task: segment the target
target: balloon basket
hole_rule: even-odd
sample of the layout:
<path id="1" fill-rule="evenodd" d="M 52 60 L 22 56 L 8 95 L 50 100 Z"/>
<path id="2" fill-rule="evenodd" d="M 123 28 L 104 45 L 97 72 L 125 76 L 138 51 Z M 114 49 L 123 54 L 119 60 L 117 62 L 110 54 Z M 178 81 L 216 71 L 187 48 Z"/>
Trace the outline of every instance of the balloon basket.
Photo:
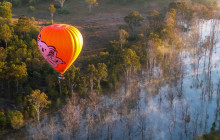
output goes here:
<path id="1" fill-rule="evenodd" d="M 65 79 L 65 78 L 63 74 L 59 74 L 58 79 L 63 79 L 61 80 Z"/>

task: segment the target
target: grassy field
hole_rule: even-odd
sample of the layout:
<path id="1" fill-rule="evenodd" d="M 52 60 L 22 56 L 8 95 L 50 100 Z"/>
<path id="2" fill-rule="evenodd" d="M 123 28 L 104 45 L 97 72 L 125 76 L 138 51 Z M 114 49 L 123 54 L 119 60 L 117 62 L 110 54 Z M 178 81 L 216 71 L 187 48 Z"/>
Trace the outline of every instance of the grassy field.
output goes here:
<path id="1" fill-rule="evenodd" d="M 205 134 L 201 136 L 200 140 L 220 140 L 220 130 L 219 130 L 212 132 L 208 134 Z"/>
<path id="2" fill-rule="evenodd" d="M 89 14 L 87 6 L 84 1 L 69 0 L 65 2 L 64 7 L 69 10 L 70 13 L 66 15 L 62 15 L 55 12 L 54 19 L 55 23 L 63 23 L 70 24 L 77 27 L 82 33 L 84 38 L 84 43 L 83 50 L 81 56 L 87 55 L 91 55 L 104 50 L 108 44 L 110 40 L 118 40 L 118 30 L 121 25 L 125 24 L 123 18 L 130 12 L 134 10 L 139 11 L 143 15 L 145 24 L 147 22 L 146 17 L 149 10 L 156 9 L 162 11 L 168 4 L 162 6 L 158 6 L 161 4 L 154 1 L 149 4 L 145 3 L 146 4 L 140 3 L 130 3 L 125 5 L 119 4 L 110 4 L 105 1 L 100 1 L 98 6 L 93 8 L 93 13 Z M 25 15 L 31 17 L 35 17 L 36 23 L 39 28 L 43 28 L 42 23 L 49 23 L 50 19 L 50 14 L 48 8 L 51 3 L 47 2 L 36 4 L 34 13 L 28 12 L 28 5 L 26 6 L 18 7 L 13 9 L 13 14 L 14 12 L 13 18 L 17 18 L 22 15 Z M 142 28 L 140 26 L 139 30 Z"/>

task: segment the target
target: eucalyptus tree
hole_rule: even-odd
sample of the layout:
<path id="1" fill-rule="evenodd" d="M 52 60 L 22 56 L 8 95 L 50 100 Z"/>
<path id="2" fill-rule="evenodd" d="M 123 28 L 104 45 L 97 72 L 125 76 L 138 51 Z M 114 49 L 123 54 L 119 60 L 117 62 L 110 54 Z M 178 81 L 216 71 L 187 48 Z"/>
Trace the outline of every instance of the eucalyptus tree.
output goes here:
<path id="1" fill-rule="evenodd" d="M 16 32 L 20 33 L 18 34 L 23 34 L 23 38 L 25 39 L 27 33 L 30 32 L 31 28 L 31 24 L 32 26 L 30 18 L 26 16 L 22 16 L 20 17 L 19 17 L 18 21 L 15 25 L 15 28 Z"/>
<path id="2" fill-rule="evenodd" d="M 130 82 L 130 78 L 132 74 L 133 73 L 134 73 L 138 70 L 140 70 L 141 66 L 139 59 L 139 58 L 136 53 L 136 52 L 131 49 L 124 49 L 122 53 L 122 61 L 121 65 L 124 72 L 125 73 L 127 82 Z"/>
<path id="3" fill-rule="evenodd" d="M 3 74 L 1 74 L 4 70 L 4 67 L 6 63 L 6 59 L 7 55 L 6 49 L 5 49 L 2 47 L 0 47 L 0 75 L 1 75 L 0 78 L 3 78 L 1 76 L 3 76 Z"/>
<path id="4" fill-rule="evenodd" d="M 96 72 L 98 83 L 98 88 L 101 89 L 100 81 L 103 79 L 104 79 L 108 76 L 108 72 L 106 64 L 102 63 L 98 63 L 97 72 Z"/>
<path id="5" fill-rule="evenodd" d="M 80 99 L 76 97 L 78 96 L 72 96 L 71 99 L 68 99 L 67 104 L 62 108 L 62 112 L 61 112 L 64 122 L 64 139 L 70 140 L 71 138 L 72 140 L 74 136 L 79 128 L 81 113 L 81 106 L 77 104 L 77 101 Z"/>
<path id="6" fill-rule="evenodd" d="M 89 13 L 93 12 L 92 11 L 93 6 L 97 6 L 98 4 L 97 0 L 85 0 L 86 3 L 89 7 Z"/>
<path id="7" fill-rule="evenodd" d="M 37 116 L 37 119 L 39 122 L 40 118 L 40 114 L 43 109 L 48 107 L 49 104 L 51 104 L 51 101 L 48 100 L 48 96 L 43 92 L 42 92 L 38 89 L 34 90 L 33 90 L 31 94 L 27 96 L 27 98 L 29 102 L 34 108 L 36 112 Z"/>
<path id="8" fill-rule="evenodd" d="M 69 86 L 70 93 L 73 94 L 73 87 L 76 86 L 76 82 L 78 82 L 76 80 L 77 76 L 76 78 L 77 75 L 76 74 L 81 70 L 79 68 L 74 66 L 73 64 L 65 73 L 66 80 Z"/>
<path id="9" fill-rule="evenodd" d="M 150 24 L 151 29 L 154 33 L 157 32 L 157 33 L 160 32 L 162 26 L 160 26 L 164 23 L 162 21 L 163 19 L 161 13 L 156 10 L 151 10 L 149 13 L 149 15 L 147 17 L 149 21 L 149 26 Z"/>
<path id="10" fill-rule="evenodd" d="M 90 85 L 90 92 L 93 93 L 94 84 L 94 80 L 96 79 L 95 73 L 96 75 L 96 69 L 94 65 L 95 64 L 89 64 L 88 69 L 88 74 Z"/>
<path id="11" fill-rule="evenodd" d="M 7 48 L 8 45 L 7 44 L 10 39 L 12 36 L 12 31 L 8 25 L 6 24 L 4 24 L 0 26 L 0 38 L 4 40 L 5 42 L 6 50 Z"/>
<path id="12" fill-rule="evenodd" d="M 56 11 L 56 9 L 52 3 L 49 7 L 50 14 L 51 16 L 51 24 L 53 24 L 53 16 Z"/>
<path id="13" fill-rule="evenodd" d="M 10 2 L 4 1 L 5 2 L 0 2 L 0 17 L 6 18 L 10 20 L 12 16 L 12 12 L 11 7 L 12 9 L 12 4 Z"/>
<path id="14" fill-rule="evenodd" d="M 141 25 L 141 23 L 144 19 L 142 15 L 137 11 L 134 11 L 130 12 L 126 17 L 125 15 L 124 20 L 128 25 L 131 31 L 131 37 L 134 37 L 135 35 L 135 29 L 136 27 Z"/>
<path id="15" fill-rule="evenodd" d="M 126 33 L 128 32 L 123 29 L 120 29 L 119 32 L 119 36 L 120 46 L 122 50 L 123 44 L 125 44 L 127 41 L 127 39 L 129 35 L 130 34 Z"/>

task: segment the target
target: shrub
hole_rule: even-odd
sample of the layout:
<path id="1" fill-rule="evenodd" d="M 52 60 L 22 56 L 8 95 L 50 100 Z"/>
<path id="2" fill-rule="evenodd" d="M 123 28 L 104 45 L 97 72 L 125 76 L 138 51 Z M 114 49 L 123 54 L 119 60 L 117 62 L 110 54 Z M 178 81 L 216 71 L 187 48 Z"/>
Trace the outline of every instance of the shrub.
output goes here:
<path id="1" fill-rule="evenodd" d="M 0 98 L 0 104 L 4 104 L 5 100 L 6 99 Z"/>
<path id="2" fill-rule="evenodd" d="M 23 98 L 22 100 L 23 96 L 21 94 L 17 96 L 16 99 L 16 104 L 21 104 L 23 100 Z"/>
<path id="3" fill-rule="evenodd" d="M 24 113 L 24 118 L 27 119 L 29 118 L 29 114 L 27 110 L 25 110 Z"/>
<path id="4" fill-rule="evenodd" d="M 29 6 L 28 11 L 29 12 L 34 12 L 35 11 L 35 7 L 33 6 Z"/>
<path id="5" fill-rule="evenodd" d="M 61 7 L 59 3 L 55 3 L 54 6 L 56 9 L 62 8 Z"/>
<path id="6" fill-rule="evenodd" d="M 53 18 L 52 20 L 51 18 L 51 24 L 55 23 L 54 22 Z"/>
<path id="7" fill-rule="evenodd" d="M 20 6 L 21 6 L 22 2 L 21 0 L 13 0 L 11 1 L 13 6 L 13 7 Z"/>
<path id="8" fill-rule="evenodd" d="M 35 22 L 35 17 L 32 17 L 30 18 L 33 23 Z"/>
<path id="9" fill-rule="evenodd" d="M 14 129 L 18 129 L 22 127 L 23 125 L 23 116 L 21 112 L 19 111 L 9 111 L 8 114 L 8 118 L 12 128 Z"/>
<path id="10" fill-rule="evenodd" d="M 59 98 L 57 98 L 56 102 L 56 106 L 60 106 L 61 102 L 61 99 Z"/>
<path id="11" fill-rule="evenodd" d="M 57 10 L 58 14 L 69 14 L 70 13 L 68 9 L 64 8 L 60 8 Z"/>
<path id="12" fill-rule="evenodd" d="M 32 25 L 30 28 L 30 32 L 29 33 L 32 38 L 36 37 L 36 35 L 37 37 L 40 31 L 36 26 Z"/>
<path id="13" fill-rule="evenodd" d="M 0 112 L 0 128 L 3 129 L 4 129 L 4 128 L 6 125 L 6 118 L 4 112 Z"/>
<path id="14" fill-rule="evenodd" d="M 62 91 L 64 95 L 68 95 L 69 93 L 68 88 L 66 87 L 64 87 Z"/>
<path id="15" fill-rule="evenodd" d="M 29 109 L 29 116 L 35 119 L 36 117 L 36 112 L 34 107 L 32 105 Z"/>

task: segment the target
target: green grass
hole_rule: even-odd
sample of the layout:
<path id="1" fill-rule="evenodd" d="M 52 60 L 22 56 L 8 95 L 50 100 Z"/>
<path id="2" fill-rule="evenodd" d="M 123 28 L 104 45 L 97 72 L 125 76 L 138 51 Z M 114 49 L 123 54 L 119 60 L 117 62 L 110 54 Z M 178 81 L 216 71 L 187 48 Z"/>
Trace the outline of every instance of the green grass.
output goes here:
<path id="1" fill-rule="evenodd" d="M 202 139 L 205 140 L 220 140 L 220 130 L 219 130 L 212 132 L 208 134 L 203 134 Z"/>

